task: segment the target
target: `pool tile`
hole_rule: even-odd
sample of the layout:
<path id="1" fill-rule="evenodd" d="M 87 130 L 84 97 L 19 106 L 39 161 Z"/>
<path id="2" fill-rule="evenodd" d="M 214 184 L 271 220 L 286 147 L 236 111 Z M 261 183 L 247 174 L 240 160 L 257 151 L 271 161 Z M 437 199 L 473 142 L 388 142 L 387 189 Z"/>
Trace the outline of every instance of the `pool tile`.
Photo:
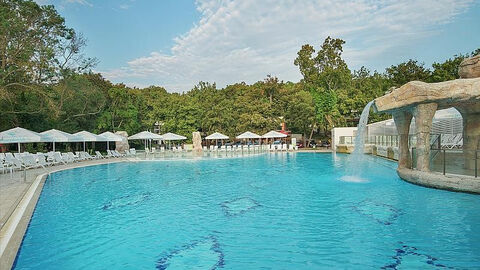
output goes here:
<path id="1" fill-rule="evenodd" d="M 242 197 L 244 198 L 238 198 L 230 201 L 226 201 L 221 204 L 223 210 L 226 216 L 235 216 L 240 215 L 261 205 L 256 201 L 252 199 L 247 197 Z"/>
<path id="2" fill-rule="evenodd" d="M 401 210 L 396 208 L 393 206 L 383 203 L 371 200 L 372 199 L 367 199 L 358 203 L 357 205 L 353 206 L 353 209 L 359 213 L 368 217 L 376 221 L 381 224 L 386 225 L 391 225 L 399 216 L 403 214 Z"/>
<path id="3" fill-rule="evenodd" d="M 167 253 L 158 260 L 157 263 L 156 268 L 160 270 L 173 269 L 214 269 L 223 268 L 224 264 L 224 254 L 220 248 L 220 246 L 215 236 L 210 235 L 202 239 L 191 243 Z"/>
<path id="4" fill-rule="evenodd" d="M 100 209 L 107 210 L 133 205 L 136 205 L 141 203 L 151 198 L 151 193 L 149 192 L 144 192 L 146 193 L 136 194 L 131 194 L 112 199 L 112 200 L 104 204 Z"/>
<path id="5" fill-rule="evenodd" d="M 439 260 L 431 255 L 418 252 L 417 248 L 410 246 L 406 245 L 402 245 L 402 247 L 395 250 L 396 254 L 393 256 L 394 262 L 390 264 L 381 267 L 381 269 L 436 269 L 455 269 L 455 268 L 447 266 L 439 262 Z"/>

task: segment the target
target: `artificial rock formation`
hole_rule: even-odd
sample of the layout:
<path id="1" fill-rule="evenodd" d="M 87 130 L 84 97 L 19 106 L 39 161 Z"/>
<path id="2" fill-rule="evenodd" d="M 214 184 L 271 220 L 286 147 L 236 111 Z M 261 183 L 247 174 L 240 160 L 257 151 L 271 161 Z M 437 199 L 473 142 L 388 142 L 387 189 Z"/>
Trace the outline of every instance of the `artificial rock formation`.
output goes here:
<path id="1" fill-rule="evenodd" d="M 418 81 L 413 81 L 406 84 L 383 96 L 376 99 L 374 106 L 378 111 L 391 113 L 398 111 L 412 110 L 416 105 L 424 103 L 434 103 L 438 104 L 438 109 L 443 109 L 453 107 L 462 106 L 466 104 L 478 104 L 480 101 L 480 78 L 473 78 L 469 79 L 460 79 L 437 83 L 426 83 Z"/>
<path id="2" fill-rule="evenodd" d="M 480 55 L 476 55 L 476 56 L 463 60 L 460 65 L 458 71 L 460 78 L 476 78 L 480 77 Z"/>
<path id="3" fill-rule="evenodd" d="M 118 142 L 116 142 L 116 150 L 123 153 L 125 151 L 130 149 L 128 141 L 128 133 L 125 131 L 118 131 L 114 133 L 118 135 L 120 135 L 123 139 L 122 141 Z"/>
<path id="4" fill-rule="evenodd" d="M 200 132 L 194 132 L 192 133 L 193 147 L 193 152 L 199 153 L 202 152 L 202 141 Z"/>
<path id="5" fill-rule="evenodd" d="M 409 142 L 409 137 L 410 125 L 413 115 L 408 111 L 398 111 L 393 113 L 394 122 L 399 136 L 399 159 L 398 168 L 411 168 L 411 158 L 408 144 Z"/>
<path id="6" fill-rule="evenodd" d="M 436 110 L 454 107 L 461 113 L 463 120 L 463 148 L 465 169 L 474 169 L 476 151 L 480 149 L 480 55 L 462 61 L 459 70 L 460 79 L 437 83 L 428 83 L 413 81 L 406 84 L 375 100 L 373 107 L 376 111 L 392 114 L 399 134 L 399 174 L 402 178 L 409 177 L 414 174 L 405 172 L 411 169 L 411 157 L 409 152 L 408 137 L 410 124 L 413 116 L 415 119 L 417 141 L 415 146 L 416 156 L 416 170 L 425 174 L 415 174 L 418 181 L 429 173 L 430 153 L 430 135 L 433 117 Z"/>
<path id="7" fill-rule="evenodd" d="M 427 83 L 416 81 L 410 82 L 375 100 L 374 109 L 381 112 L 391 113 L 393 116 L 399 131 L 401 148 L 400 148 L 399 167 L 410 165 L 408 154 L 409 150 L 405 149 L 408 144 L 408 136 L 402 130 L 406 129 L 410 124 L 411 118 L 405 123 L 397 123 L 397 119 L 401 121 L 403 113 L 412 114 L 415 118 L 417 133 L 417 143 L 416 147 L 417 155 L 417 161 L 416 166 L 418 170 L 429 171 L 429 140 L 432 123 L 432 119 L 436 110 L 454 107 L 462 114 L 464 125 L 464 150 L 471 150 L 469 151 L 464 151 L 466 168 L 472 169 L 474 165 L 474 150 L 479 150 L 480 138 L 480 78 L 472 78 L 468 79 L 460 79 L 438 83 Z"/>

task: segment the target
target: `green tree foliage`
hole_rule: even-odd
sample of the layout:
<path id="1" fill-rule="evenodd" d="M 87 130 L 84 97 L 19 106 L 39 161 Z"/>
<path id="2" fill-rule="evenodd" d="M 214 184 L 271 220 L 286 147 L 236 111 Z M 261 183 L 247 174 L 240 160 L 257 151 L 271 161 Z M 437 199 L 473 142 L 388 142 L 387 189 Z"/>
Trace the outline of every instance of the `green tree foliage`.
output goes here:
<path id="1" fill-rule="evenodd" d="M 81 52 L 86 41 L 71 28 L 66 27 L 64 20 L 52 6 L 40 6 L 33 1 L 17 0 L 5 0 L 0 2 L 0 108 L 2 112 L 0 116 L 1 128 L 19 125 L 28 122 L 37 123 L 36 126 L 40 126 L 45 122 L 50 110 L 56 106 L 54 92 L 51 85 L 60 81 L 68 75 L 73 73 L 86 71 L 95 63 L 94 59 L 84 58 Z"/>
<path id="2" fill-rule="evenodd" d="M 425 67 L 423 63 L 419 63 L 418 61 L 410 59 L 409 61 L 397 65 L 393 65 L 385 70 L 388 77 L 394 86 L 398 87 L 408 82 L 413 81 L 428 81 L 431 75 L 431 71 Z"/>

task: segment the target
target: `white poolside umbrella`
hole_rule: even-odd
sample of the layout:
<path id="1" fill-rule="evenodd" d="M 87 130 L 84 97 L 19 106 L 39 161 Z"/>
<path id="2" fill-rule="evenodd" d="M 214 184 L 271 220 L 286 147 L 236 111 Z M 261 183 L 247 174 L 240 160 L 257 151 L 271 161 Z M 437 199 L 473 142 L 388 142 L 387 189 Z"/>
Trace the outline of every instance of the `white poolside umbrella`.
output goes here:
<path id="1" fill-rule="evenodd" d="M 147 140 L 162 140 L 163 138 L 162 136 L 148 131 L 143 131 L 128 137 L 128 140 L 145 140 L 145 149 L 147 149 L 147 145 L 146 144 Z"/>
<path id="2" fill-rule="evenodd" d="M 261 139 L 261 136 L 257 134 L 247 131 L 248 132 L 245 132 L 241 134 L 236 137 L 238 139 L 249 139 L 247 140 L 254 139 Z"/>
<path id="3" fill-rule="evenodd" d="M 162 136 L 148 131 L 143 131 L 128 137 L 128 140 L 162 140 L 163 138 Z"/>
<path id="4" fill-rule="evenodd" d="M 229 139 L 229 137 L 223 134 L 216 132 L 206 137 L 205 139 L 210 140 L 216 140 L 216 143 L 218 140 L 222 140 Z M 222 144 L 223 146 L 223 143 Z"/>
<path id="5" fill-rule="evenodd" d="M 97 135 L 87 131 L 82 131 L 72 134 L 81 139 L 79 140 L 83 142 L 83 148 L 85 152 L 86 150 L 86 142 L 107 141 L 107 140 L 105 137 Z"/>
<path id="6" fill-rule="evenodd" d="M 184 136 L 178 135 L 179 134 L 170 133 L 166 133 L 162 135 L 161 135 L 163 140 L 168 141 L 184 140 L 188 139 Z"/>
<path id="7" fill-rule="evenodd" d="M 5 144 L 15 143 L 18 144 L 18 151 L 20 154 L 20 145 L 21 143 L 25 143 L 42 142 L 49 140 L 51 138 L 47 135 L 43 135 L 39 133 L 22 128 L 18 127 L 17 127 L 1 132 L 0 133 L 0 143 Z"/>
<path id="8" fill-rule="evenodd" d="M 55 143 L 58 142 L 77 142 L 82 141 L 82 138 L 69 133 L 54 129 L 52 129 L 45 131 L 40 133 L 40 134 L 49 136 L 50 137 L 48 140 L 44 140 L 44 142 L 52 142 L 53 144 L 53 150 L 55 153 Z"/>
<path id="9" fill-rule="evenodd" d="M 274 138 L 283 138 L 287 137 L 287 135 L 276 131 L 272 131 L 268 132 L 266 134 L 262 135 L 262 138 L 267 138 L 265 139 Z"/>
<path id="10" fill-rule="evenodd" d="M 229 137 L 223 134 L 216 132 L 206 137 L 205 139 L 212 140 L 218 140 L 229 139 Z"/>
<path id="11" fill-rule="evenodd" d="M 259 139 L 262 137 L 259 135 L 248 131 L 246 132 L 245 132 L 241 134 L 236 137 L 238 139 Z"/>
<path id="12" fill-rule="evenodd" d="M 109 150 L 109 142 L 119 142 L 123 141 L 123 137 L 117 134 L 115 134 L 111 132 L 107 131 L 98 135 L 104 137 L 107 139 L 107 150 Z"/>
<path id="13" fill-rule="evenodd" d="M 161 135 L 164 141 L 169 141 L 168 146 L 170 149 L 170 141 L 172 141 L 185 140 L 186 138 L 185 136 L 177 135 L 179 134 L 170 133 L 166 133 L 162 135 Z"/>
<path id="14" fill-rule="evenodd" d="M 267 143 L 268 143 L 268 139 L 283 138 L 287 137 L 287 135 L 276 131 L 274 131 L 273 130 L 266 133 L 267 134 L 262 135 L 262 139 L 263 138 L 267 139 Z"/>

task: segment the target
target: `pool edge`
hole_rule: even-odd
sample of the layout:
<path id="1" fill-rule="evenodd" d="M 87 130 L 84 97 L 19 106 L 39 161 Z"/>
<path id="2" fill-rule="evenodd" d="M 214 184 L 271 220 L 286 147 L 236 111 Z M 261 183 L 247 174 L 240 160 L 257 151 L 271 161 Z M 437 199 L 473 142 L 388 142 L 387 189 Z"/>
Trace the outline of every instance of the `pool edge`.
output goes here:
<path id="1" fill-rule="evenodd" d="M 15 260 L 17 253 L 19 249 L 38 200 L 48 174 L 44 172 L 44 174 L 37 176 L 34 182 L 33 182 L 25 193 L 15 209 L 10 216 L 0 231 L 0 269 L 11 269 Z"/>

